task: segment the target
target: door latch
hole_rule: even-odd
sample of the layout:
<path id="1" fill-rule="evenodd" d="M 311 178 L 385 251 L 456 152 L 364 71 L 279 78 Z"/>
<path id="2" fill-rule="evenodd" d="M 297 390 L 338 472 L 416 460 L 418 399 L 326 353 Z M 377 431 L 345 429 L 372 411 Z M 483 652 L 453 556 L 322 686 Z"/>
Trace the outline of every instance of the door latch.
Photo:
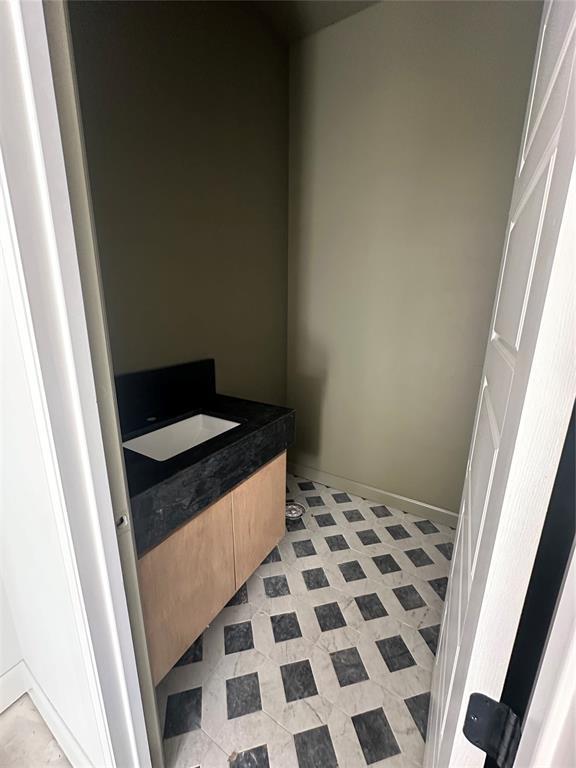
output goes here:
<path id="1" fill-rule="evenodd" d="M 520 719 L 507 705 L 493 700 L 483 694 L 473 693 L 470 697 L 463 729 L 464 736 L 473 744 L 489 756 L 494 759 L 499 768 L 512 768 L 516 755 L 521 733 Z"/>

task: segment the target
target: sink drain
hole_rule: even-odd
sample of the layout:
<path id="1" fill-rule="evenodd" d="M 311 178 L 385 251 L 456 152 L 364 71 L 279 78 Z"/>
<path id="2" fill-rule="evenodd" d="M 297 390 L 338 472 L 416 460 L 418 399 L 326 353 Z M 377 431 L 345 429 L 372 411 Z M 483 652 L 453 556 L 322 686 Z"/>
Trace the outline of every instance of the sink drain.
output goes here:
<path id="1" fill-rule="evenodd" d="M 296 502 L 291 502 L 286 505 L 285 511 L 285 515 L 287 519 L 298 519 L 302 517 L 305 511 L 305 507 L 301 504 Z"/>

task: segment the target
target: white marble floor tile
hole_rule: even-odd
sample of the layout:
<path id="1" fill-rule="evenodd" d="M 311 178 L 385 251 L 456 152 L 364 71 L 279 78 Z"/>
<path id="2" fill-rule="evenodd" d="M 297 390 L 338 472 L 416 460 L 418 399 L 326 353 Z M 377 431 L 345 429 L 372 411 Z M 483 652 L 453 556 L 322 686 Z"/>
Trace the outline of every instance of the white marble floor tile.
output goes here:
<path id="1" fill-rule="evenodd" d="M 434 628 L 423 636 L 419 630 L 440 625 L 444 603 L 439 593 L 450 570 L 449 548 L 435 546 L 453 542 L 454 531 L 434 523 L 436 530 L 418 517 L 291 475 L 287 476 L 287 497 L 304 505 L 306 511 L 301 522 L 292 525 L 271 557 L 248 579 L 244 602 L 225 607 L 203 634 L 202 649 L 185 658 L 192 661 L 175 666 L 158 687 L 158 706 L 163 728 L 166 721 L 173 736 L 165 740 L 167 768 L 223 768 L 238 758 L 238 765 L 261 765 L 267 756 L 269 768 L 299 768 L 300 763 L 364 768 L 367 764 L 389 768 L 421 768 L 425 744 L 423 734 L 435 656 L 425 638 L 434 646 Z"/>

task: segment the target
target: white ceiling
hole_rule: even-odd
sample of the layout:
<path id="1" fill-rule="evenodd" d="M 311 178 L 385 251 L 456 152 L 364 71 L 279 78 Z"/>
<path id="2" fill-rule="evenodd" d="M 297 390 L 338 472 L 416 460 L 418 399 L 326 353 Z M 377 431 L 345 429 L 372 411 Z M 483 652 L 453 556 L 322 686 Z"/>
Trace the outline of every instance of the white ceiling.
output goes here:
<path id="1" fill-rule="evenodd" d="M 300 38 L 304 37 L 354 14 L 374 4 L 376 0 L 367 1 L 359 0 L 255 0 L 254 4 L 279 36 L 287 42 L 291 42 Z"/>

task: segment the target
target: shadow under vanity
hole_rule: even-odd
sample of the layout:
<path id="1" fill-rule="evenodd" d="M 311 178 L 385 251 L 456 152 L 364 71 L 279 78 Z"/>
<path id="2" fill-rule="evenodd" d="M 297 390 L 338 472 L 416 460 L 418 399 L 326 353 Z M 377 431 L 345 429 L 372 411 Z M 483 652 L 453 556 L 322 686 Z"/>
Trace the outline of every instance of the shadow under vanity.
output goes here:
<path id="1" fill-rule="evenodd" d="M 140 590 L 152 674 L 155 685 L 162 679 L 284 535 L 286 452 L 294 437 L 294 412 L 290 409 L 216 394 L 214 360 L 205 360 L 159 369 L 116 376 L 116 387 L 138 563 Z"/>

